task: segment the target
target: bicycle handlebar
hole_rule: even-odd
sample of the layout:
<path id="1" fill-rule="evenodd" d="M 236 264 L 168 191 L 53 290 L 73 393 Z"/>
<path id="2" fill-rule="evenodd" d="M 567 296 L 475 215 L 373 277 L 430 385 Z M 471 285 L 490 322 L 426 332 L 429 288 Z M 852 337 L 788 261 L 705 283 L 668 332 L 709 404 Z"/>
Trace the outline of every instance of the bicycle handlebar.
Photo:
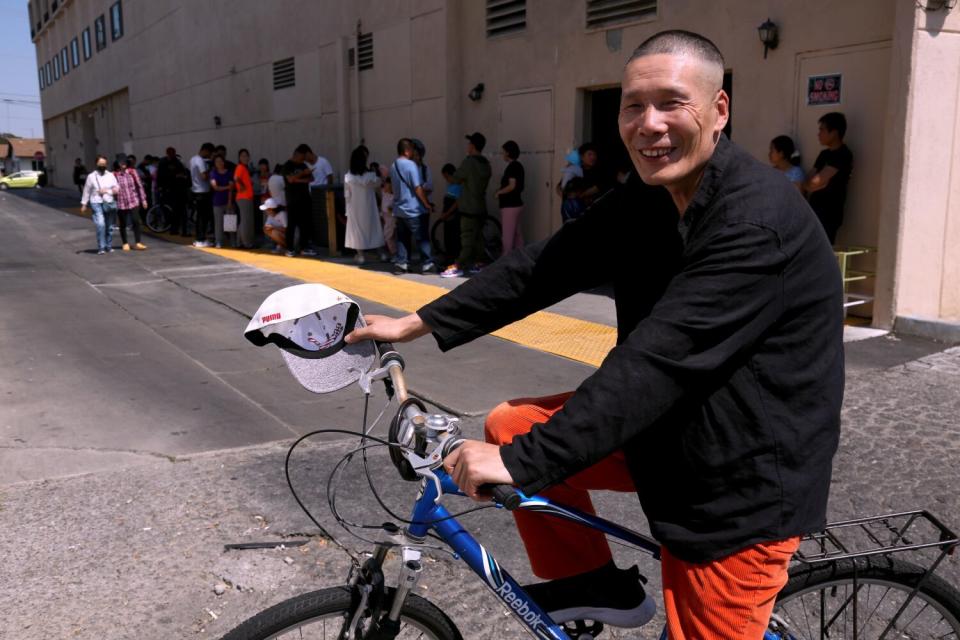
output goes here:
<path id="1" fill-rule="evenodd" d="M 408 397 L 408 393 L 403 373 L 405 363 L 402 356 L 395 349 L 392 343 L 377 341 L 376 345 L 380 354 L 380 366 L 387 368 L 394 391 L 400 403 L 405 402 Z"/>
<path id="2" fill-rule="evenodd" d="M 520 505 L 521 499 L 514 487 L 508 484 L 484 484 L 479 487 L 481 492 L 492 494 L 494 500 L 504 508 L 509 511 L 515 510 Z M 461 446 L 466 440 L 462 438 L 451 441 L 443 448 L 443 455 L 445 457 Z"/>

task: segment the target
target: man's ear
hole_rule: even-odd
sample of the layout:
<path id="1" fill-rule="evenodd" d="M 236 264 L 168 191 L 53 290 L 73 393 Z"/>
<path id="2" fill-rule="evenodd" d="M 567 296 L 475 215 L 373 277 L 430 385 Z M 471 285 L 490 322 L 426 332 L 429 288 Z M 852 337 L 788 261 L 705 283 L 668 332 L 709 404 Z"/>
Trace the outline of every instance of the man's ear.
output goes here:
<path id="1" fill-rule="evenodd" d="M 715 132 L 719 134 L 724 128 L 729 121 L 730 113 L 729 111 L 730 103 L 729 97 L 723 89 L 720 89 L 717 94 L 717 97 L 715 102 L 718 115 L 717 123 L 715 127 Z"/>

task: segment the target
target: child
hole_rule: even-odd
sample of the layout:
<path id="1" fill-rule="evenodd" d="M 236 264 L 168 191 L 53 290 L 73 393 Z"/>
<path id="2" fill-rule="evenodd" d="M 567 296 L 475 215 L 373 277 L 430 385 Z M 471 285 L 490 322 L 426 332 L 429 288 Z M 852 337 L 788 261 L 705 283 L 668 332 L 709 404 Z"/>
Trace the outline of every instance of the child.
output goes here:
<path id="1" fill-rule="evenodd" d="M 383 225 L 383 235 L 387 252 L 381 252 L 381 260 L 385 262 L 392 261 L 396 255 L 396 225 L 392 210 L 394 197 L 390 175 L 386 167 L 380 167 L 380 174 L 383 180 L 382 187 L 380 209 L 380 214 Z"/>
<path id="2" fill-rule="evenodd" d="M 447 183 L 443 201 L 443 207 L 440 219 L 443 223 L 443 236 L 444 252 L 447 262 L 455 259 L 460 254 L 460 219 L 457 202 L 462 192 L 463 186 L 452 181 L 457 168 L 453 164 L 447 163 L 441 169 L 442 174 Z"/>
<path id="3" fill-rule="evenodd" d="M 286 247 L 286 230 L 287 224 L 286 213 L 282 206 L 278 204 L 274 198 L 268 198 L 259 208 L 265 212 L 266 217 L 263 228 L 265 235 L 275 242 L 273 253 L 281 253 Z"/>
<path id="4" fill-rule="evenodd" d="M 586 207 L 582 198 L 582 193 L 584 189 L 584 183 L 581 177 L 572 177 L 566 184 L 563 190 L 563 200 L 561 208 L 561 215 L 563 223 L 565 224 L 581 216 L 584 212 Z"/>

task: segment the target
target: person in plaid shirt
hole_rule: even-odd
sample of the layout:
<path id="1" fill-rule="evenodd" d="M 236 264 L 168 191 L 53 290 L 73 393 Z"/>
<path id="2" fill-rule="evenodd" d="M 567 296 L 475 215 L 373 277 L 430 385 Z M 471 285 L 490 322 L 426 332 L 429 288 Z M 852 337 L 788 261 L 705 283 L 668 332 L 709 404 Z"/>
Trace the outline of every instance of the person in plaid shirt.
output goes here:
<path id="1" fill-rule="evenodd" d="M 141 241 L 141 227 L 139 211 L 140 206 L 147 208 L 147 198 L 141 181 L 136 169 L 136 159 L 130 156 L 120 162 L 119 170 L 114 173 L 119 186 L 117 199 L 120 221 L 120 229 L 123 251 L 130 251 L 131 248 L 127 237 L 127 229 L 128 223 L 132 223 L 136 249 L 144 251 L 147 247 Z"/>

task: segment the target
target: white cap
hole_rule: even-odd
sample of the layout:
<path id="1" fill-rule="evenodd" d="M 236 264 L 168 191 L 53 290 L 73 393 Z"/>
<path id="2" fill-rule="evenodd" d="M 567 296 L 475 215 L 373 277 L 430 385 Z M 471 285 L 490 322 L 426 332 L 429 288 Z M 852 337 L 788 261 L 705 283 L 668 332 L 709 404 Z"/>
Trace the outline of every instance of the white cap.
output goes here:
<path id="1" fill-rule="evenodd" d="M 280 206 L 278 202 L 273 198 L 268 198 L 259 208 L 264 211 L 270 209 L 276 209 Z"/>
<path id="2" fill-rule="evenodd" d="M 315 393 L 325 393 L 338 390 L 358 380 L 361 374 L 370 371 L 376 359 L 376 349 L 372 340 L 347 345 L 343 338 L 357 326 L 365 326 L 358 304 L 347 296 L 322 284 L 299 284 L 279 290 L 267 297 L 249 323 L 244 333 L 245 337 L 259 347 L 272 342 L 281 348 L 281 353 L 291 373 L 307 389 Z"/>

